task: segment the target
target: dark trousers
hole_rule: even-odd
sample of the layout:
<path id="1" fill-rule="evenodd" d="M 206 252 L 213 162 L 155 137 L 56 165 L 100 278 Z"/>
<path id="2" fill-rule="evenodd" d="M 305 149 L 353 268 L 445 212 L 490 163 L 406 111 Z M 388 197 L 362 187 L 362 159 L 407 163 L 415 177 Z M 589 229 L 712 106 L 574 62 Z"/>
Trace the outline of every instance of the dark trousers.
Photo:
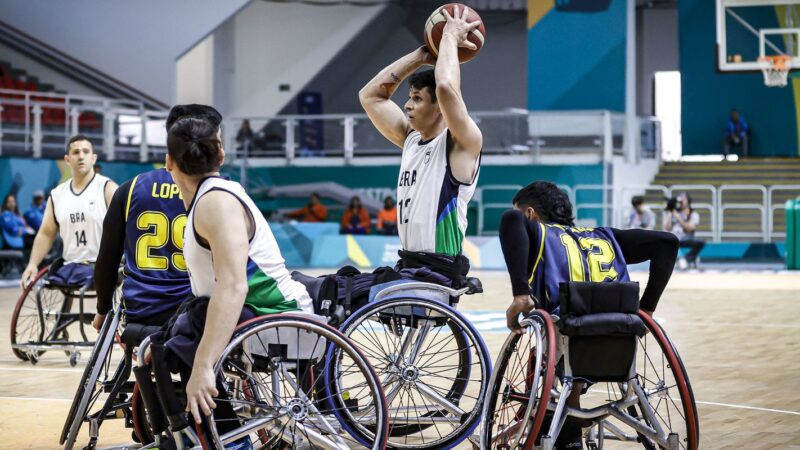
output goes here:
<path id="1" fill-rule="evenodd" d="M 704 241 L 692 238 L 688 238 L 680 241 L 679 247 L 684 248 L 690 248 L 690 250 L 685 256 L 687 262 L 691 263 L 695 262 L 700 252 L 705 246 L 705 242 Z"/>
<path id="2" fill-rule="evenodd" d="M 731 149 L 736 146 L 740 144 L 742 151 L 741 157 L 747 157 L 749 154 L 749 136 L 746 134 L 743 135 L 738 137 L 734 135 L 726 135 L 724 139 L 723 147 L 725 156 L 727 156 L 731 153 Z"/>

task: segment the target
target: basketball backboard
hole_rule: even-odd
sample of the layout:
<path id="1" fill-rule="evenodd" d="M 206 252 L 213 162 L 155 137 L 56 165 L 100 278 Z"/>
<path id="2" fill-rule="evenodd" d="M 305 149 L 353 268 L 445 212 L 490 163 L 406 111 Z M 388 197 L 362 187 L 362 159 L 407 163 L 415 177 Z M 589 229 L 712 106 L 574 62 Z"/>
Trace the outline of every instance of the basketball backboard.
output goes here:
<path id="1" fill-rule="evenodd" d="M 800 0 L 716 0 L 717 60 L 717 68 L 723 72 L 736 72 L 757 71 L 765 69 L 769 64 L 763 58 L 774 56 L 788 56 L 787 65 L 790 69 L 800 69 Z"/>

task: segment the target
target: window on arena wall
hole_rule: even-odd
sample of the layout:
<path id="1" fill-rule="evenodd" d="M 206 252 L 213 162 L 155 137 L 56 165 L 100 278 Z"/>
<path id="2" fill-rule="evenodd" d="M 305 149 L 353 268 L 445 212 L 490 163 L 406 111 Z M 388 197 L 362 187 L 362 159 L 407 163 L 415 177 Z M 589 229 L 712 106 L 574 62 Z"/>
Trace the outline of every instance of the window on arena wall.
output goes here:
<path id="1" fill-rule="evenodd" d="M 663 71 L 655 73 L 655 115 L 661 121 L 662 143 L 662 160 L 677 160 L 681 158 L 682 154 L 681 119 L 681 80 L 679 71 Z"/>

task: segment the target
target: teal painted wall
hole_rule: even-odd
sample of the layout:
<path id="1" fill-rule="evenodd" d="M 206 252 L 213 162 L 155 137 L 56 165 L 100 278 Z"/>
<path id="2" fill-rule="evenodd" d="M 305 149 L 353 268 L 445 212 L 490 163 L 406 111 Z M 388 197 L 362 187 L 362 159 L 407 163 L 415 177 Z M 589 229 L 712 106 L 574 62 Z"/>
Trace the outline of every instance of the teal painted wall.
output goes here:
<path id="1" fill-rule="evenodd" d="M 248 170 L 248 186 L 250 190 L 266 187 L 325 181 L 335 182 L 351 188 L 395 188 L 399 166 L 365 166 L 361 167 L 288 167 L 254 168 Z M 482 165 L 478 187 L 493 185 L 516 185 L 523 186 L 537 180 L 546 180 L 558 184 L 573 186 L 577 184 L 602 184 L 603 166 L 599 165 L 506 165 L 500 166 Z M 48 191 L 56 186 L 64 176 L 61 172 L 65 165 L 52 160 L 37 160 L 22 158 L 0 158 L 0 196 L 13 191 L 18 194 L 21 209 L 27 209 L 34 190 L 40 189 Z M 484 203 L 500 203 L 499 207 L 487 210 L 485 220 L 487 230 L 496 230 L 500 216 L 511 204 L 515 189 L 486 191 Z M 154 164 L 120 163 L 102 162 L 102 173 L 120 184 L 138 174 L 152 169 Z M 264 196 L 253 195 L 257 205 L 266 213 L 282 208 L 302 207 L 307 199 L 271 199 Z M 477 223 L 477 210 L 473 202 L 469 215 L 470 227 L 467 234 L 474 234 Z M 227 165 L 222 171 L 223 175 L 238 181 L 239 168 Z M 600 202 L 600 196 L 590 192 L 578 199 L 585 202 Z M 580 218 L 593 218 L 599 221 L 600 211 L 583 210 Z M 340 217 L 334 213 L 329 219 L 335 221 Z"/>
<path id="2" fill-rule="evenodd" d="M 682 126 L 684 154 L 722 154 L 723 130 L 732 108 L 738 109 L 751 128 L 750 154 L 754 156 L 798 156 L 798 138 L 794 88 L 792 81 L 786 88 L 768 88 L 764 86 L 762 73 L 722 73 L 717 71 L 717 60 L 715 18 L 715 3 L 710 0 L 680 0 L 678 4 L 679 26 L 680 64 L 682 86 Z M 758 47 L 745 30 L 734 34 L 728 43 L 747 59 L 757 55 Z M 775 27 L 779 26 L 774 8 L 758 10 L 759 18 L 745 8 L 736 10 L 751 21 L 759 20 L 763 23 L 770 23 Z M 735 30 L 741 26 L 728 19 L 728 27 Z"/>
<path id="3" fill-rule="evenodd" d="M 626 0 L 612 0 L 609 10 L 592 13 L 560 12 L 553 7 L 547 9 L 543 16 L 528 26 L 528 107 L 532 110 L 608 109 L 618 111 L 624 111 L 625 96 Z M 529 14 L 533 13 L 529 2 Z"/>

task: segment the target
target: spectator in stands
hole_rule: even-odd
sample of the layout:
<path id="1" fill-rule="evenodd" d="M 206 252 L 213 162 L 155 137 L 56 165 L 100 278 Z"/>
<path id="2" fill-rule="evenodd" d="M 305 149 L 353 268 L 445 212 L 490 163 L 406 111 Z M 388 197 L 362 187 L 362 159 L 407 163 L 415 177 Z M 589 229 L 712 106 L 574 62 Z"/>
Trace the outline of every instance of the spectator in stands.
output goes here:
<path id="1" fill-rule="evenodd" d="M 303 222 L 322 222 L 326 221 L 328 213 L 326 207 L 322 204 L 318 193 L 315 192 L 311 194 L 308 205 L 300 209 L 287 213 L 286 216 L 290 218 L 297 219 Z"/>
<path id="2" fill-rule="evenodd" d="M 726 125 L 723 145 L 724 149 L 724 154 L 726 158 L 730 154 L 733 147 L 741 146 L 741 157 L 747 157 L 749 152 L 749 128 L 744 118 L 742 118 L 737 110 L 733 109 Z"/>
<path id="3" fill-rule="evenodd" d="M 242 124 L 236 135 L 237 148 L 241 149 L 248 145 L 248 150 L 252 148 L 252 144 L 254 136 L 254 134 L 252 130 L 248 119 L 244 119 Z"/>
<path id="4" fill-rule="evenodd" d="M 349 205 L 342 218 L 340 234 L 368 234 L 370 227 L 370 217 L 367 211 L 363 207 L 359 196 L 352 197 Z"/>
<path id="5" fill-rule="evenodd" d="M 678 197 L 669 200 L 665 209 L 663 224 L 664 231 L 669 231 L 676 235 L 679 239 L 679 246 L 682 248 L 686 247 L 690 248 L 689 252 L 678 260 L 678 268 L 683 269 L 690 267 L 697 268 L 698 255 L 705 246 L 705 242 L 695 238 L 696 229 L 700 222 L 699 214 L 691 206 L 691 197 L 685 192 L 678 195 Z"/>
<path id="6" fill-rule="evenodd" d="M 2 210 L 2 235 L 4 243 L 4 247 L 19 250 L 25 248 L 26 241 L 24 236 L 33 234 L 34 232 L 31 228 L 27 226 L 25 220 L 19 212 L 15 194 L 9 194 L 3 199 Z M 32 242 L 30 239 L 26 242 Z"/>
<path id="7" fill-rule="evenodd" d="M 644 205 L 644 197 L 640 196 L 634 196 L 631 201 L 633 209 L 632 209 L 628 218 L 626 229 L 641 229 L 654 230 L 656 221 L 655 215 L 650 208 Z"/>
<path id="8" fill-rule="evenodd" d="M 393 196 L 387 196 L 384 200 L 384 207 L 378 212 L 377 217 L 376 230 L 377 228 L 378 233 L 385 235 L 398 235 L 397 220 L 397 210 Z"/>
<path id="9" fill-rule="evenodd" d="M 40 228 L 44 215 L 45 210 L 44 193 L 42 190 L 36 190 L 33 194 L 33 199 L 30 208 L 25 212 L 23 216 L 27 224 L 36 232 Z"/>

